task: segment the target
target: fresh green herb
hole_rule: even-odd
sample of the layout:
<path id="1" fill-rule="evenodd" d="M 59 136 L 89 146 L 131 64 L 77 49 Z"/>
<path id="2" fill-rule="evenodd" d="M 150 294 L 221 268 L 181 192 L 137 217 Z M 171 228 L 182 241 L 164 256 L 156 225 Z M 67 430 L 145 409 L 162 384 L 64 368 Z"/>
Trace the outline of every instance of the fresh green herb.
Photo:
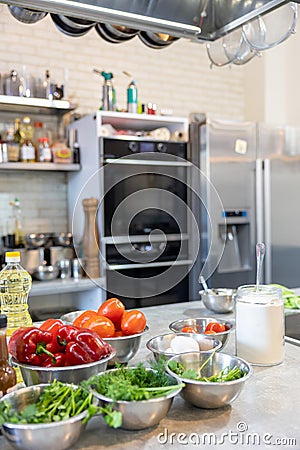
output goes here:
<path id="1" fill-rule="evenodd" d="M 88 415 L 82 420 L 86 423 L 97 411 L 97 407 L 93 406 L 93 395 L 80 387 L 76 388 L 72 385 L 68 385 L 55 380 L 53 383 L 46 387 L 34 403 L 28 405 L 20 411 L 14 410 L 10 404 L 4 400 L 0 403 L 0 425 L 6 422 L 23 424 L 28 423 L 45 423 L 61 421 L 77 415 L 86 410 Z"/>
<path id="2" fill-rule="evenodd" d="M 236 380 L 245 376 L 247 374 L 235 365 L 232 369 L 228 366 L 220 371 L 215 375 L 208 377 L 201 376 L 200 372 L 193 369 L 186 369 L 184 365 L 176 361 L 169 361 L 169 367 L 172 371 L 178 375 L 183 378 L 190 379 L 198 381 L 211 382 L 216 382 L 220 383 L 225 382 Z M 203 364 L 201 367 L 203 368 Z"/>
<path id="3" fill-rule="evenodd" d="M 89 386 L 100 394 L 116 401 L 120 400 L 125 401 L 138 401 L 167 395 L 181 387 L 177 384 L 172 384 L 172 380 L 167 375 L 164 370 L 147 370 L 141 362 L 137 367 L 133 368 L 120 367 L 113 371 L 106 372 L 100 375 L 96 375 L 92 377 L 84 383 L 85 386 Z"/>

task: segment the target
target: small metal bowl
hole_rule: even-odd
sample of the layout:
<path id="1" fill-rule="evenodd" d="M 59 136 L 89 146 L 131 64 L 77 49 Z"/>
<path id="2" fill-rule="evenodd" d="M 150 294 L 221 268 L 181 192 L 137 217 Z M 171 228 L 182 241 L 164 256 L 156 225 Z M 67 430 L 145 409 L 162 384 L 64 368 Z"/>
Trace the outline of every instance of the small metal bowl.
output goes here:
<path id="1" fill-rule="evenodd" d="M 153 353 L 155 359 L 158 360 L 163 357 L 167 360 L 179 353 L 190 352 L 190 350 L 188 349 L 181 352 L 174 352 L 170 351 L 171 341 L 178 336 L 181 336 L 185 338 L 192 339 L 196 342 L 200 351 L 210 352 L 219 350 L 222 346 L 221 342 L 212 336 L 199 334 L 175 333 L 168 333 L 170 334 L 159 335 L 149 340 L 146 344 L 147 348 Z"/>
<path id="2" fill-rule="evenodd" d="M 234 327 L 234 321 L 223 321 L 219 319 L 215 318 L 189 318 L 187 319 L 177 320 L 173 322 L 169 325 L 170 330 L 176 333 L 180 333 L 184 327 L 192 327 L 196 332 L 200 334 L 205 335 L 205 330 L 207 325 L 211 322 L 215 322 L 224 324 L 227 330 L 223 332 L 213 334 L 214 337 L 220 341 L 222 345 L 221 349 L 223 350 L 227 343 L 229 338 L 229 336 Z"/>
<path id="3" fill-rule="evenodd" d="M 143 332 L 137 334 L 126 336 L 115 337 L 107 338 L 103 338 L 103 340 L 112 346 L 116 350 L 116 354 L 114 358 L 109 361 L 108 366 L 112 366 L 116 363 L 128 363 L 136 354 L 140 347 L 141 341 L 143 334 L 149 330 L 147 325 Z M 77 317 L 85 311 L 75 311 L 66 314 L 60 317 L 62 321 L 68 324 L 72 324 Z"/>
<path id="4" fill-rule="evenodd" d="M 167 395 L 146 400 L 136 401 L 123 401 L 119 400 L 117 401 L 100 394 L 94 390 L 90 390 L 93 394 L 100 402 L 101 406 L 112 405 L 113 409 L 122 413 L 122 424 L 120 428 L 127 430 L 139 430 L 155 426 L 166 416 L 172 404 L 174 396 L 181 392 L 182 387 L 178 385 L 178 389 Z M 175 377 L 168 375 L 173 382 L 173 384 L 181 384 Z M 110 369 L 108 372 L 119 370 L 117 369 Z M 131 368 L 133 367 L 125 369 L 128 370 L 133 369 Z M 104 374 L 99 374 L 100 376 Z"/>
<path id="5" fill-rule="evenodd" d="M 82 422 L 88 411 L 84 411 L 78 415 L 63 421 L 39 424 L 22 424 L 4 423 L 2 426 L 2 434 L 14 448 L 22 450 L 62 450 L 72 447 L 78 440 L 85 426 Z M 48 384 L 42 384 L 20 389 L 4 396 L 0 401 L 8 402 L 14 410 L 21 411 L 26 406 L 35 402 Z"/>
<path id="6" fill-rule="evenodd" d="M 83 380 L 87 379 L 92 376 L 106 370 L 108 362 L 115 356 L 115 351 L 113 348 L 109 356 L 108 356 L 98 361 L 86 364 L 62 367 L 52 367 L 48 368 L 21 363 L 12 358 L 13 365 L 20 368 L 24 383 L 28 386 L 44 383 L 51 383 L 55 379 L 62 382 L 67 383 L 79 384 Z"/>
<path id="7" fill-rule="evenodd" d="M 35 269 L 34 270 L 32 274 L 33 278 L 34 278 L 39 281 L 48 281 L 53 280 L 57 278 L 59 274 L 59 268 L 56 266 L 49 265 L 51 266 L 40 265 L 42 266 L 39 266 Z"/>
<path id="8" fill-rule="evenodd" d="M 210 310 L 217 313 L 228 313 L 232 312 L 235 306 L 236 293 L 237 291 L 235 289 L 219 288 L 217 289 L 210 289 L 207 291 L 203 290 L 199 291 L 199 293 L 205 307 Z"/>
<path id="9" fill-rule="evenodd" d="M 211 359 L 204 367 L 201 371 L 201 375 L 208 377 L 216 374 L 227 367 L 233 368 L 235 366 L 246 372 L 245 376 L 237 380 L 225 382 L 203 382 L 181 377 L 173 372 L 167 364 L 166 369 L 169 374 L 185 384 L 180 394 L 186 401 L 197 407 L 208 409 L 212 409 L 222 407 L 231 403 L 238 397 L 252 373 L 252 369 L 248 363 L 242 359 L 221 352 L 215 353 Z M 211 355 L 211 353 L 199 352 L 193 352 L 174 356 L 169 360 L 168 365 L 172 360 L 183 364 L 186 369 L 193 369 L 198 371 L 200 367 Z"/>

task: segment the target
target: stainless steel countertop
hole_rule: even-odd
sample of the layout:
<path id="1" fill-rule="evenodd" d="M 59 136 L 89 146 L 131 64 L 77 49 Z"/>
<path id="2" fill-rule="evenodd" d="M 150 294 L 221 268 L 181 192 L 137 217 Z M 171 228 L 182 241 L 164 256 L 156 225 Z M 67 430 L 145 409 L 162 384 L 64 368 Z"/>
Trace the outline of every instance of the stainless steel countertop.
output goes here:
<path id="1" fill-rule="evenodd" d="M 254 367 L 253 375 L 245 386 L 239 397 L 230 406 L 213 410 L 200 409 L 186 403 L 180 396 L 176 397 L 166 418 L 156 427 L 149 429 L 133 432 L 121 430 L 114 430 L 105 425 L 101 417 L 94 417 L 90 422 L 76 445 L 72 449 L 100 450 L 135 449 L 156 450 L 160 448 L 173 450 L 198 448 L 210 450 L 214 448 L 227 449 L 254 448 L 265 449 L 276 448 L 279 443 L 276 439 L 281 439 L 281 448 L 291 448 L 295 449 L 300 447 L 300 421 L 296 406 L 300 404 L 300 378 L 299 374 L 300 358 L 300 348 L 286 342 L 286 351 L 284 363 L 280 365 L 271 367 Z M 130 365 L 134 365 L 139 361 L 145 361 L 148 365 L 152 355 L 145 346 L 147 340 L 156 335 L 168 332 L 168 324 L 177 319 L 187 317 L 220 317 L 224 319 L 234 318 L 234 314 L 215 315 L 204 308 L 201 301 L 182 303 L 143 308 L 150 330 L 144 335 L 140 350 Z M 224 351 L 234 354 L 235 349 L 233 333 Z M 12 449 L 1 436 L 0 441 L 0 449 L 7 450 Z M 204 433 L 212 433 L 210 439 L 217 439 L 217 445 L 209 444 L 209 437 Z M 294 439 L 297 443 L 290 441 L 290 445 L 285 444 L 289 439 Z M 195 445 L 195 438 L 199 439 L 199 446 Z M 243 444 L 248 439 L 249 445 Z M 260 445 L 254 444 L 260 441 Z"/>
<path id="2" fill-rule="evenodd" d="M 67 293 L 74 292 L 84 291 L 104 286 L 104 278 L 99 278 L 92 280 L 89 278 L 84 278 L 78 279 L 71 278 L 67 279 L 57 279 L 49 281 L 33 281 L 32 288 L 29 294 L 29 298 L 42 295 L 54 295 Z"/>

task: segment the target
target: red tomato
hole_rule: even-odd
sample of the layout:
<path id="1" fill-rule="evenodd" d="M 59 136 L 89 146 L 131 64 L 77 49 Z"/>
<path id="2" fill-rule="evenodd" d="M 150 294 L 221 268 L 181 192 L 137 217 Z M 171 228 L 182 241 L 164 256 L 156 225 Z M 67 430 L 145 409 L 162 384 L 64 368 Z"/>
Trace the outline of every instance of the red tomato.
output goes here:
<path id="1" fill-rule="evenodd" d="M 115 327 L 112 321 L 108 318 L 104 316 L 96 315 L 87 320 L 84 325 L 84 327 L 94 331 L 102 338 L 109 338 L 114 336 L 115 332 Z"/>
<path id="2" fill-rule="evenodd" d="M 207 330 L 209 331 L 205 331 L 204 334 L 216 334 L 216 332 L 211 330 Z"/>
<path id="3" fill-rule="evenodd" d="M 73 322 L 73 326 L 81 327 L 79 328 L 85 327 L 85 323 L 91 318 L 96 316 L 97 315 L 96 311 L 90 310 L 86 310 L 77 317 Z"/>
<path id="4" fill-rule="evenodd" d="M 123 315 L 121 322 L 121 329 L 124 335 L 131 335 L 135 334 L 140 333 L 145 330 L 146 324 L 146 319 L 143 313 L 137 310 L 133 310 L 129 311 L 126 311 Z"/>
<path id="5" fill-rule="evenodd" d="M 195 329 L 193 327 L 189 326 L 186 326 L 182 328 L 181 331 L 181 332 L 188 333 L 197 333 Z"/>
<path id="6" fill-rule="evenodd" d="M 120 324 L 125 308 L 124 304 L 118 299 L 116 298 L 111 298 L 107 300 L 99 307 L 99 308 L 97 312 L 98 315 L 100 315 L 104 316 L 108 318 L 114 323 L 117 328 L 120 328 Z"/>
<path id="7" fill-rule="evenodd" d="M 211 322 L 206 326 L 205 333 L 208 331 L 214 331 L 216 333 L 220 333 L 226 331 L 226 329 L 225 325 L 220 323 L 215 322 Z"/>

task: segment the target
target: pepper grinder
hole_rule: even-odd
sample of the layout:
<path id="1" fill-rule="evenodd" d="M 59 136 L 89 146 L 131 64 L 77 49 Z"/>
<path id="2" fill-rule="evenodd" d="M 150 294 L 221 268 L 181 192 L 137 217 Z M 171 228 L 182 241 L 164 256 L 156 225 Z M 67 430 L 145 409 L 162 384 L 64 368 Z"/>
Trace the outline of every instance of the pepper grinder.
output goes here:
<path id="1" fill-rule="evenodd" d="M 95 198 L 87 198 L 82 201 L 85 216 L 84 231 L 82 242 L 83 249 L 83 253 L 85 264 L 85 271 L 87 275 L 91 278 L 95 278 L 100 277 L 99 249 L 99 237 L 96 218 L 97 216 L 98 200 Z"/>

